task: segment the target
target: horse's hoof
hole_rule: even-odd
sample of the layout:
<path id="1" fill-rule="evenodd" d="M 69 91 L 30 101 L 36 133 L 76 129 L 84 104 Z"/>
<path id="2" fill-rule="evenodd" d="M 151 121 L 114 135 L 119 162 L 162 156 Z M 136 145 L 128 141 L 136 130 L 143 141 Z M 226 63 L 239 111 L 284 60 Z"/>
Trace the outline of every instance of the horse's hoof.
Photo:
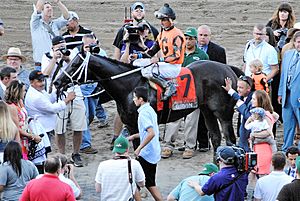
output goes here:
<path id="1" fill-rule="evenodd" d="M 170 157 L 173 153 L 173 151 L 169 148 L 164 148 L 161 153 L 161 157 L 165 159 Z"/>

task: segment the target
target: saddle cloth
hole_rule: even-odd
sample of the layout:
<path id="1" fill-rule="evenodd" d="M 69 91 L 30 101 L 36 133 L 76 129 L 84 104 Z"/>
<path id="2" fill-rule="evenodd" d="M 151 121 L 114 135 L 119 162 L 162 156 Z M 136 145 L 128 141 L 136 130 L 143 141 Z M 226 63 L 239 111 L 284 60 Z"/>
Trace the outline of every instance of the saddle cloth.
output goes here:
<path id="1" fill-rule="evenodd" d="M 180 73 L 177 77 L 172 80 L 176 85 L 177 92 L 168 100 L 168 107 L 172 109 L 173 110 L 180 110 L 184 109 L 197 108 L 198 106 L 197 98 L 196 93 L 195 87 L 194 78 L 190 70 L 191 69 L 185 68 L 187 67 L 182 67 Z M 164 105 L 164 101 L 161 101 L 163 90 L 158 84 L 154 84 L 157 91 L 157 111 L 159 111 L 163 110 Z"/>

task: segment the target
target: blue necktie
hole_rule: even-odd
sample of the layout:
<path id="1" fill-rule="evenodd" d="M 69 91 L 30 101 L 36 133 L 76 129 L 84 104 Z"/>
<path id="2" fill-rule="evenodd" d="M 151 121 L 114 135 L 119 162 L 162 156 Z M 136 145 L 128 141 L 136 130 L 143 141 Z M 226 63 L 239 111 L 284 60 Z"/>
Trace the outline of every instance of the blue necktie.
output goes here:
<path id="1" fill-rule="evenodd" d="M 290 174 L 294 179 L 295 177 L 295 170 L 292 169 Z"/>

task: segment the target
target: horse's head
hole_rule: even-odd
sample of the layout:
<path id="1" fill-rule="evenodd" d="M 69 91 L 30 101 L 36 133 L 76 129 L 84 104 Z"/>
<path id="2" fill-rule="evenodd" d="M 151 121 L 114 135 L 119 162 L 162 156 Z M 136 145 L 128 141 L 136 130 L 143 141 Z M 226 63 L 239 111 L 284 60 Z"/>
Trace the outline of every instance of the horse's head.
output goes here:
<path id="1" fill-rule="evenodd" d="M 55 87 L 59 90 L 64 90 L 68 88 L 70 86 L 74 84 L 79 84 L 84 82 L 85 80 L 85 76 L 87 76 L 87 70 L 89 69 L 83 69 L 84 61 L 85 63 L 87 68 L 88 62 L 87 60 L 86 62 L 86 55 L 82 52 L 80 53 L 78 53 L 74 58 L 68 65 L 64 72 L 57 77 L 54 82 Z"/>

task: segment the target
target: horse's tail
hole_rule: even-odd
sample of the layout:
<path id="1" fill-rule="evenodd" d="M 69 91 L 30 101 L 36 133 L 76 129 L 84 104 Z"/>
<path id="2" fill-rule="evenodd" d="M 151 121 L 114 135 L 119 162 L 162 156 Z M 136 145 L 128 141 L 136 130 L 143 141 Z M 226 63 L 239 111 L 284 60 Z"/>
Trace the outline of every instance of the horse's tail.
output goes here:
<path id="1" fill-rule="evenodd" d="M 240 77 L 241 75 L 245 75 L 243 71 L 239 68 L 235 66 L 229 65 L 229 67 L 233 70 L 237 77 Z"/>

